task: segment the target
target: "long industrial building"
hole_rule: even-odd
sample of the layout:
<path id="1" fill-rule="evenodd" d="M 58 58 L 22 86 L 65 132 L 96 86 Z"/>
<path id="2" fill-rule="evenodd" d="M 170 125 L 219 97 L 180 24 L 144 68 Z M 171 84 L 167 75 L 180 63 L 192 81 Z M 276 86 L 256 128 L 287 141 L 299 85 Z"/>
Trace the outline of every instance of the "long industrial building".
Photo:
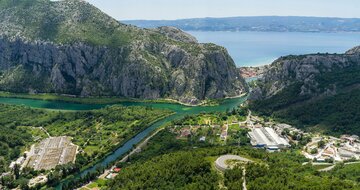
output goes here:
<path id="1" fill-rule="evenodd" d="M 290 147 L 290 145 L 287 140 L 279 136 L 272 128 L 266 127 L 262 127 L 260 128 L 253 128 L 251 132 L 248 133 L 250 138 L 251 138 L 251 142 L 252 146 L 257 147 L 264 147 L 270 150 L 277 150 L 283 148 Z"/>

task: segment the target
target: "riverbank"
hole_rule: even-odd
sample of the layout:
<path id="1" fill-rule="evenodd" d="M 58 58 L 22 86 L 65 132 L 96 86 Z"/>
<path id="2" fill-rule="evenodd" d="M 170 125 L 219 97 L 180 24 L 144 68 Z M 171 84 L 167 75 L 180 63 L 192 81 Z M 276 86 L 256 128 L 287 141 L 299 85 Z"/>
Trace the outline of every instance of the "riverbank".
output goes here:
<path id="1" fill-rule="evenodd" d="M 220 99 L 208 99 L 201 101 L 201 103 L 195 105 L 191 104 L 184 103 L 177 100 L 167 98 L 159 99 L 140 99 L 130 98 L 108 97 L 81 97 L 73 95 L 61 94 L 40 93 L 38 94 L 14 93 L 10 92 L 0 91 L 0 97 L 7 98 L 13 98 L 30 99 L 34 100 L 55 101 L 60 101 L 69 103 L 86 104 L 100 105 L 105 104 L 117 104 L 126 102 L 149 103 L 158 103 L 177 104 L 189 107 L 206 106 L 218 106 L 223 100 L 228 98 Z M 235 97 L 229 97 L 232 98 L 237 98 L 243 96 L 247 94 L 242 94 Z"/>
<path id="2" fill-rule="evenodd" d="M 209 113 L 222 112 L 237 107 L 245 101 L 246 101 L 246 96 L 241 98 L 225 99 L 217 106 L 208 106 L 188 107 L 177 104 L 157 103 L 122 102 L 118 104 L 127 107 L 132 107 L 137 106 L 158 109 L 167 109 L 176 113 L 157 122 L 156 122 L 148 127 L 132 138 L 127 140 L 124 144 L 111 152 L 110 155 L 106 156 L 102 159 L 97 161 L 98 164 L 91 166 L 84 171 L 74 174 L 72 179 L 66 180 L 60 186 L 70 181 L 74 180 L 72 185 L 82 180 L 88 179 L 88 177 L 94 176 L 98 169 L 106 168 L 108 166 L 119 160 L 123 156 L 134 148 L 139 143 L 160 127 L 167 123 L 185 116 L 202 113 Z M 62 101 L 56 101 L 34 100 L 26 98 L 8 98 L 0 97 L 0 103 L 11 105 L 21 105 L 29 108 L 48 109 L 60 109 L 76 111 L 91 110 L 100 109 L 107 106 L 106 104 L 99 105 L 93 104 L 83 104 L 69 103 Z M 84 114 L 83 112 L 78 114 Z"/>
<path id="3" fill-rule="evenodd" d="M 120 143 L 116 145 L 113 146 L 112 150 L 110 150 L 105 154 L 98 158 L 97 158 L 87 165 L 80 169 L 80 172 L 82 172 L 89 169 L 90 168 L 99 163 L 105 158 L 112 154 L 115 151 L 121 147 L 127 142 L 131 139 L 138 135 L 143 131 L 154 124 L 171 116 L 175 114 L 176 113 L 168 113 L 170 114 L 165 114 L 154 120 L 149 123 L 145 126 L 140 129 L 139 132 L 135 133 L 131 135 L 125 139 Z"/>

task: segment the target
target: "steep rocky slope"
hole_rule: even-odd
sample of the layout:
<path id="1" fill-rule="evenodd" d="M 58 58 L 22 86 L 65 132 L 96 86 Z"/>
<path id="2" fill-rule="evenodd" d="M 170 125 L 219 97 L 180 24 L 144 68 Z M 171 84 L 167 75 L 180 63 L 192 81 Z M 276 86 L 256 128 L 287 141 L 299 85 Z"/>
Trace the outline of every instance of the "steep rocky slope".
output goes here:
<path id="1" fill-rule="evenodd" d="M 271 115 L 278 118 L 292 122 L 302 127 L 312 127 L 325 129 L 329 132 L 336 133 L 343 133 L 343 132 L 360 134 L 360 118 L 358 113 L 360 112 L 360 48 L 356 47 L 343 54 L 317 54 L 298 56 L 291 56 L 283 57 L 274 62 L 265 72 L 263 78 L 257 83 L 257 87 L 253 89 L 250 97 L 251 101 L 251 107 L 256 111 L 265 115 Z"/>
<path id="2" fill-rule="evenodd" d="M 0 5 L 0 76 L 0 90 L 15 92 L 45 92 L 86 96 L 113 96 L 150 99 L 161 98 L 170 98 L 178 100 L 184 103 L 197 104 L 208 98 L 221 98 L 235 96 L 244 93 L 247 89 L 244 81 L 237 71 L 233 61 L 224 48 L 211 44 L 198 44 L 195 38 L 177 29 L 164 27 L 157 29 L 148 30 L 122 24 L 113 19 L 85 1 L 77 0 L 52 1 L 46 0 L 1 0 Z"/>
<path id="3" fill-rule="evenodd" d="M 252 93 L 252 99 L 267 99 L 277 94 L 287 88 L 295 84 L 299 84 L 300 96 L 308 96 L 329 95 L 337 93 L 347 86 L 354 85 L 360 82 L 349 77 L 354 70 L 360 67 L 360 47 L 356 47 L 343 54 L 316 54 L 297 56 L 289 56 L 280 58 L 274 62 L 271 66 L 267 68 L 262 79 L 261 79 L 258 87 Z M 341 73 L 349 76 L 332 76 L 332 78 L 324 78 L 335 74 L 339 75 Z"/>

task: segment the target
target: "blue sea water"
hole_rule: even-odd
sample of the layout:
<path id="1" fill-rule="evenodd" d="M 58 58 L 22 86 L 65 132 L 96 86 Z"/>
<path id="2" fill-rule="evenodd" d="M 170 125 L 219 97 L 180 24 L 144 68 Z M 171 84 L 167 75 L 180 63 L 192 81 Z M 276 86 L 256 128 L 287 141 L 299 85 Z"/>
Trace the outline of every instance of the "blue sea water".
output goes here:
<path id="1" fill-rule="evenodd" d="M 290 55 L 296 55 L 314 53 L 343 53 L 352 47 L 360 45 L 360 33 L 312 33 L 290 32 L 218 32 L 196 31 L 186 31 L 196 37 L 200 42 L 205 43 L 211 42 L 226 47 L 238 67 L 243 66 L 257 66 L 269 64 L 281 56 Z"/>

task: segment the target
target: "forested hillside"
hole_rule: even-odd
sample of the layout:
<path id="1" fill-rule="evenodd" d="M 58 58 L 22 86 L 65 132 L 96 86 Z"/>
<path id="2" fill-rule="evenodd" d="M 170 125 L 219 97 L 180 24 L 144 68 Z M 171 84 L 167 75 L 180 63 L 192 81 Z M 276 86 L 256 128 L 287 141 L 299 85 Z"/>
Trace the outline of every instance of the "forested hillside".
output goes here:
<path id="1" fill-rule="evenodd" d="M 319 173 L 316 168 L 310 165 L 301 165 L 307 160 L 296 151 L 270 153 L 263 150 L 246 147 L 214 146 L 206 148 L 193 148 L 187 144 L 183 144 L 182 140 L 166 135 L 167 131 L 162 131 L 151 140 L 149 145 L 138 155 L 133 156 L 128 163 L 119 165 L 122 169 L 118 176 L 108 184 L 107 189 L 172 189 L 217 189 L 242 190 L 242 185 L 243 175 L 241 167 L 246 167 L 246 173 L 247 189 L 252 190 L 291 190 L 296 189 L 307 190 L 350 189 L 355 190 L 360 188 L 360 184 L 356 175 L 360 170 L 356 164 L 352 170 L 350 166 L 339 165 L 330 173 Z M 244 164 L 227 171 L 223 174 L 215 169 L 214 162 L 216 158 L 225 154 L 231 154 L 240 155 L 253 160 L 255 163 Z M 344 175 L 345 171 L 349 173 Z"/>
<path id="2" fill-rule="evenodd" d="M 299 56 L 290 56 L 281 58 L 273 63 L 265 73 L 263 78 L 256 85 L 252 93 L 250 107 L 259 114 L 273 117 L 283 121 L 291 123 L 300 128 L 310 129 L 336 135 L 345 134 L 353 134 L 360 135 L 360 98 L 360 55 L 358 50 L 355 48 L 344 54 L 339 55 L 319 54 Z"/>

